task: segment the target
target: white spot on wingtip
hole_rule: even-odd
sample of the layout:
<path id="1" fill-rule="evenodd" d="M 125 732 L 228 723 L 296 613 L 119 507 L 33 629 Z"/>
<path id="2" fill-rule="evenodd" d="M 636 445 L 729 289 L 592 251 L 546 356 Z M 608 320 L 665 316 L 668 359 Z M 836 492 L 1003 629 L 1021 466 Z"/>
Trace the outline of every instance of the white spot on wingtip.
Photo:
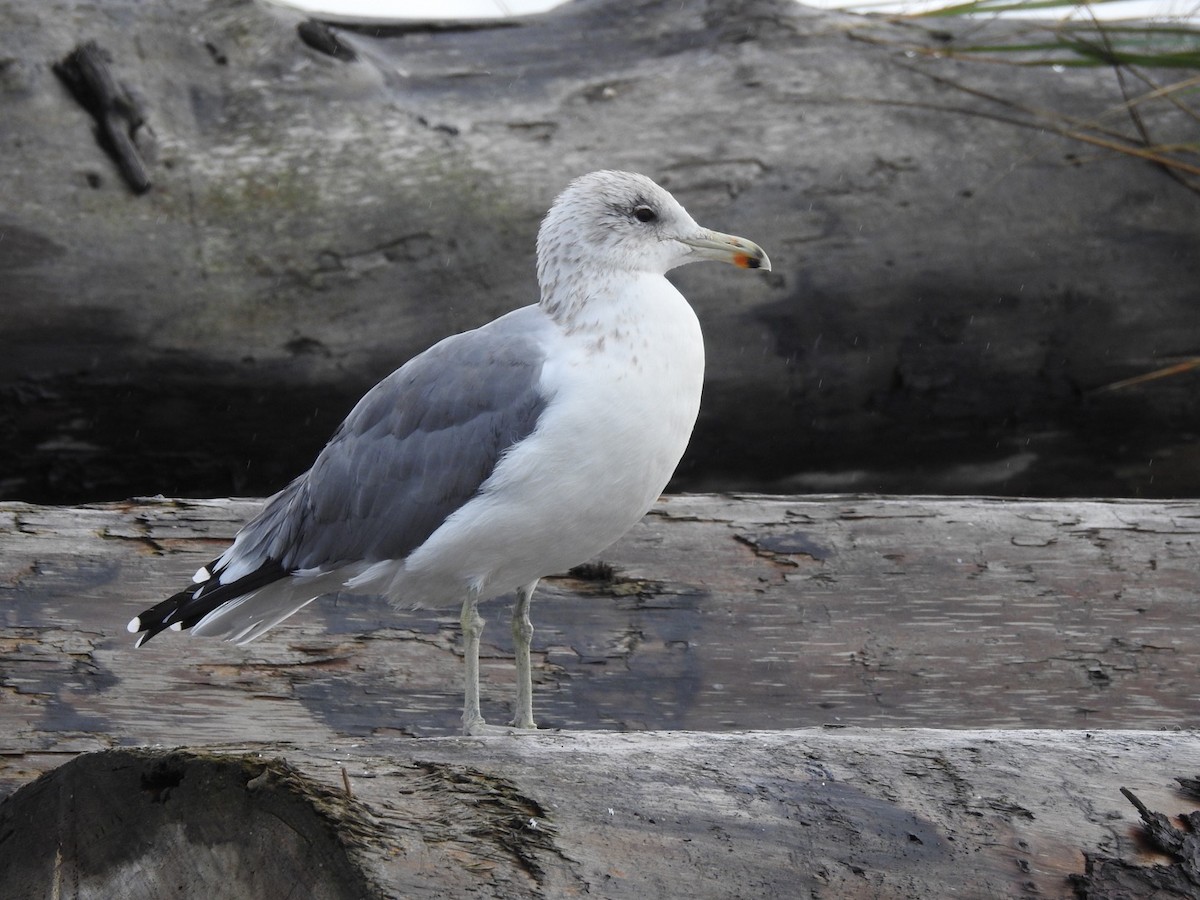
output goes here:
<path id="1" fill-rule="evenodd" d="M 192 579 L 194 583 L 201 583 L 211 579 L 211 574 L 206 566 L 201 566 L 193 576 Z"/>
<path id="2" fill-rule="evenodd" d="M 182 631 L 182 622 L 175 622 L 168 626 L 169 630 L 176 631 Z"/>
<path id="3" fill-rule="evenodd" d="M 127 631 L 130 633 L 136 633 L 143 630 L 140 623 L 140 616 L 136 616 L 127 623 Z"/>

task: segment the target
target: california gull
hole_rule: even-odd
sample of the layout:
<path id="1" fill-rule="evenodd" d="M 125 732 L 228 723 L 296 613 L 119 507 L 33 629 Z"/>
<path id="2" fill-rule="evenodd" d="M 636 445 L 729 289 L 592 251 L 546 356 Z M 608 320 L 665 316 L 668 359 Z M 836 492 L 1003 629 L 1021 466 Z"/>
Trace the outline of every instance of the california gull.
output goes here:
<path id="1" fill-rule="evenodd" d="M 478 655 L 482 627 L 478 602 L 515 591 L 512 625 L 517 672 L 514 727 L 533 728 L 529 604 L 540 577 L 565 571 L 603 551 L 642 518 L 667 484 L 688 442 L 700 405 L 705 351 L 697 318 L 686 300 L 663 276 L 675 267 L 698 260 L 719 260 L 745 268 L 771 269 L 768 257 L 754 242 L 701 228 L 669 193 L 643 175 L 604 170 L 578 178 L 555 200 L 537 235 L 537 273 L 542 299 L 474 330 L 448 337 L 402 366 L 363 396 L 307 471 L 270 499 L 219 557 L 197 571 L 192 585 L 133 618 L 128 627 L 141 644 L 168 628 L 244 643 L 252 641 L 321 595 L 344 589 L 385 596 L 398 607 L 461 606 L 465 664 L 464 732 L 487 731 L 479 706 Z"/>

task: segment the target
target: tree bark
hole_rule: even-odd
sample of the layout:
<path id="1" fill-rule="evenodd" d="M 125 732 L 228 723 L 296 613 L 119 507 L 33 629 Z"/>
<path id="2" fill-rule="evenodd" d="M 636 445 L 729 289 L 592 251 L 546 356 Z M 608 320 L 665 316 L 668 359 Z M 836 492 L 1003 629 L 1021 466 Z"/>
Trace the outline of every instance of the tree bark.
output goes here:
<path id="1" fill-rule="evenodd" d="M 1052 109 L 1134 139 L 1136 129 L 1107 115 L 1125 101 L 1111 70 L 1023 68 L 959 59 L 955 52 L 980 40 L 977 22 L 897 23 L 805 9 L 785 0 L 731 3 L 595 0 L 503 24 L 368 29 L 312 24 L 272 7 L 234 0 L 66 3 L 0 0 L 9 49 L 0 64 L 3 211 L 0 215 L 0 418 L 13 436 L 0 446 L 3 496 L 61 502 L 155 493 L 216 496 L 274 491 L 302 469 L 366 387 L 434 340 L 534 300 L 533 241 L 539 217 L 569 178 L 596 167 L 634 168 L 659 179 L 703 222 L 762 242 L 777 268 L 768 279 L 691 266 L 676 277 L 706 326 L 710 359 L 704 411 L 676 486 L 1177 496 L 1200 493 L 1195 422 L 1200 411 L 1195 372 L 1105 393 L 1093 389 L 1194 355 L 1200 343 L 1198 198 L 1146 160 L 1099 149 L 1058 132 Z M 136 197 L 93 135 L 93 122 L 51 70 L 88 40 L 108 54 L 112 85 L 158 147 L 145 175 L 154 187 Z M 1195 121 L 1163 99 L 1137 105 L 1157 141 L 1182 145 Z M 1038 27 L 999 23 L 989 40 L 1038 42 Z"/>
<path id="2" fill-rule="evenodd" d="M 117 750 L 81 756 L 0 803 L 0 891 L 7 897 L 196 897 L 251 898 L 552 897 L 843 898 L 1191 896 L 1196 860 L 1172 858 L 1143 836 L 1136 811 L 1120 793 L 1132 786 L 1137 803 L 1172 815 L 1198 808 L 1195 796 L 1181 796 L 1173 773 L 1200 771 L 1200 746 L 1193 735 L 1139 732 L 946 731 L 851 728 L 728 734 L 558 732 L 515 737 L 434 739 L 356 747 L 257 745 L 213 752 Z M 1182 836 L 1169 821 L 1159 836 Z M 1097 860 L 1115 874 L 1099 878 Z"/>

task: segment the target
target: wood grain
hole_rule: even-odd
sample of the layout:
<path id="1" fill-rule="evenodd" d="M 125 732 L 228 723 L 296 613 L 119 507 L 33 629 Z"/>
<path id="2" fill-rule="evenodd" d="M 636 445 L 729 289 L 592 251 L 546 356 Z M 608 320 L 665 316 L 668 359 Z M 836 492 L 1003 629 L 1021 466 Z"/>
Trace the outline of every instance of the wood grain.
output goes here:
<path id="1" fill-rule="evenodd" d="M 730 734 L 566 732 L 491 738 L 371 739 L 363 744 L 283 743 L 228 745 L 203 752 L 127 750 L 83 755 L 0 806 L 0 892 L 7 896 L 98 896 L 151 900 L 165 896 L 210 897 L 215 885 L 226 899 L 512 897 L 881 898 L 1077 897 L 1070 878 L 1085 871 L 1085 854 L 1117 857 L 1145 867 L 1125 873 L 1123 896 L 1147 896 L 1148 878 L 1180 868 L 1139 841 L 1138 814 L 1119 791 L 1131 785 L 1145 804 L 1174 816 L 1198 805 L 1176 793 L 1171 771 L 1200 771 L 1200 742 L 1181 733 L 819 728 Z"/>
<path id="2" fill-rule="evenodd" d="M 595 567 L 546 580 L 534 601 L 535 714 L 544 728 L 728 731 L 832 725 L 946 728 L 1162 729 L 1200 725 L 1200 623 L 1195 614 L 1200 502 L 1002 501 L 989 499 L 682 495 L 667 497 Z M 245 647 L 170 632 L 135 651 L 123 624 L 145 606 L 186 583 L 194 569 L 217 554 L 259 503 L 251 500 L 148 500 L 61 509 L 8 502 L 0 507 L 0 731 L 5 756 L 0 785 L 9 789 L 80 750 L 139 744 L 193 745 L 266 740 L 334 746 L 391 736 L 454 734 L 461 714 L 461 667 L 455 610 L 395 611 L 378 599 L 346 596 L 318 600 L 265 638 Z M 483 705 L 490 721 L 507 721 L 514 680 L 506 602 L 484 604 Z"/>

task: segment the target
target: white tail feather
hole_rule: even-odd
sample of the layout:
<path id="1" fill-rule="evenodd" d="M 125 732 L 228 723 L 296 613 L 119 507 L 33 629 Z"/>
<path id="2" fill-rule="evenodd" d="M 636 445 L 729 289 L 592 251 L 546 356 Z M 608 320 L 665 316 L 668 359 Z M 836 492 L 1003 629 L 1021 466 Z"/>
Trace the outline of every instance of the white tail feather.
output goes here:
<path id="1" fill-rule="evenodd" d="M 345 580 L 356 573 L 354 566 L 302 577 L 288 576 L 249 593 L 227 601 L 206 615 L 191 629 L 193 634 L 204 636 L 216 636 L 241 644 L 255 640 L 322 595 L 336 592 L 342 587 Z"/>

